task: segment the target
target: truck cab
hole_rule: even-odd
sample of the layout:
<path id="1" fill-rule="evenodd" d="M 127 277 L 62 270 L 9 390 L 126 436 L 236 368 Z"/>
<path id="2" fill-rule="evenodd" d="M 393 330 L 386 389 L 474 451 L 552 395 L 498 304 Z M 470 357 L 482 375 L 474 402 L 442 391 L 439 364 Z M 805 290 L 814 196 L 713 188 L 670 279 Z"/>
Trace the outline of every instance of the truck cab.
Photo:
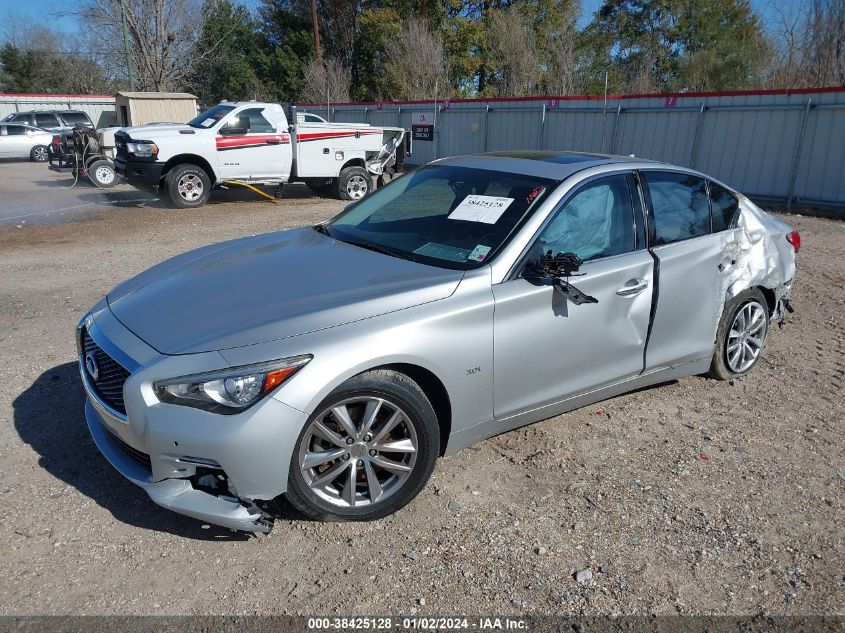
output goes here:
<path id="1" fill-rule="evenodd" d="M 278 104 L 253 102 L 220 103 L 183 125 L 149 125 L 125 128 L 115 134 L 115 168 L 131 185 L 162 188 L 176 207 L 195 207 L 204 204 L 214 187 L 224 187 L 228 183 L 272 186 L 292 182 L 303 182 L 316 191 L 332 193 L 343 199 L 355 199 L 365 196 L 373 187 L 373 177 L 391 177 L 404 158 L 404 131 L 400 128 L 377 128 L 368 125 L 318 122 L 288 123 L 298 119 L 293 112 L 289 120 L 284 107 Z"/>

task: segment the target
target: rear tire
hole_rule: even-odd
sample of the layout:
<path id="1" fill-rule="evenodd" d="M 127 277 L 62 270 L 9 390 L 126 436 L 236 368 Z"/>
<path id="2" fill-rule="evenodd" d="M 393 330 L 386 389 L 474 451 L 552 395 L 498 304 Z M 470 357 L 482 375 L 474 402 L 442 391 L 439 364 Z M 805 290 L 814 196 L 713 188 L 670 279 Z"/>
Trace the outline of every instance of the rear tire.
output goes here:
<path id="1" fill-rule="evenodd" d="M 88 176 L 89 180 L 96 186 L 102 188 L 112 188 L 117 182 L 117 176 L 113 164 L 109 161 L 105 159 L 97 159 L 89 164 L 87 168 Z"/>
<path id="2" fill-rule="evenodd" d="M 192 164 L 179 164 L 172 168 L 165 177 L 164 184 L 171 202 L 177 208 L 193 208 L 200 207 L 209 200 L 211 189 L 211 181 L 204 169 Z"/>
<path id="3" fill-rule="evenodd" d="M 717 331 L 715 348 L 709 375 L 715 379 L 726 380 L 747 374 L 754 368 L 762 355 L 768 331 L 769 317 L 768 304 L 762 292 L 757 288 L 744 291 L 726 303 Z"/>
<path id="4" fill-rule="evenodd" d="M 393 513 L 408 504 L 423 488 L 433 471 L 440 446 L 440 429 L 433 407 L 420 387 L 406 375 L 392 370 L 374 370 L 353 377 L 329 394 L 310 417 L 301 432 L 295 446 L 290 466 L 286 496 L 290 503 L 303 514 L 313 519 L 325 521 L 366 521 L 378 519 Z M 345 414 L 339 417 L 334 413 L 338 409 Z"/>
<path id="5" fill-rule="evenodd" d="M 30 159 L 34 162 L 46 162 L 49 157 L 49 152 L 47 146 L 37 145 L 31 149 L 30 155 Z"/>
<path id="6" fill-rule="evenodd" d="M 337 183 L 337 190 L 339 198 L 343 200 L 359 200 L 371 192 L 373 188 L 372 180 L 369 174 L 363 167 L 351 166 L 341 170 Z"/>

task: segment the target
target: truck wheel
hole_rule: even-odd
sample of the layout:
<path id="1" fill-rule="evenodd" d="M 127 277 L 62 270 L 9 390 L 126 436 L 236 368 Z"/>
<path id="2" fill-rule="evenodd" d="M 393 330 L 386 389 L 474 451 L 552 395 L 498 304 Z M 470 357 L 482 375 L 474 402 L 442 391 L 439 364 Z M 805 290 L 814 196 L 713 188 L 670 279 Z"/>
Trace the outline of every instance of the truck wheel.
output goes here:
<path id="1" fill-rule="evenodd" d="M 209 176 L 202 168 L 192 164 L 180 164 L 171 169 L 165 177 L 165 184 L 170 200 L 176 208 L 193 208 L 201 206 L 207 202 L 210 196 L 211 188 L 211 182 Z"/>
<path id="2" fill-rule="evenodd" d="M 41 145 L 37 145 L 31 149 L 30 156 L 31 160 L 35 162 L 46 162 L 48 159 L 48 147 Z"/>
<path id="3" fill-rule="evenodd" d="M 98 159 L 89 164 L 87 168 L 88 176 L 89 180 L 95 185 L 102 188 L 112 188 L 116 183 L 116 173 L 114 167 L 109 160 L 102 159 Z"/>
<path id="4" fill-rule="evenodd" d="M 363 168 L 355 166 L 350 166 L 341 170 L 338 180 L 338 194 L 340 199 L 347 200 L 357 200 L 362 198 L 372 190 L 372 181 L 367 171 Z"/>

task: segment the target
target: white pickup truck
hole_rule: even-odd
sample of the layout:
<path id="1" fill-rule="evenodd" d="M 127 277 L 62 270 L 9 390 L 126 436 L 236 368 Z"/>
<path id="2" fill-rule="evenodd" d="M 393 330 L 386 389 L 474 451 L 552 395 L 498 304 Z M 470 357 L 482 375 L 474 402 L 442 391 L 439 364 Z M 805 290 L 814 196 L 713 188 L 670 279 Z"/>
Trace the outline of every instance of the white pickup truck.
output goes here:
<path id="1" fill-rule="evenodd" d="M 333 193 L 343 199 L 353 200 L 365 196 L 373 188 L 373 177 L 388 179 L 402 166 L 405 154 L 405 131 L 400 128 L 386 128 L 360 124 L 315 122 L 292 112 L 291 118 L 298 123 L 290 125 L 284 108 L 278 104 L 252 102 L 220 103 L 185 124 L 159 124 L 124 128 L 115 134 L 115 169 L 128 183 L 141 187 L 157 187 L 164 191 L 175 206 L 181 208 L 202 206 L 208 199 L 212 188 L 224 187 L 231 182 L 270 186 L 302 181 L 318 193 Z"/>

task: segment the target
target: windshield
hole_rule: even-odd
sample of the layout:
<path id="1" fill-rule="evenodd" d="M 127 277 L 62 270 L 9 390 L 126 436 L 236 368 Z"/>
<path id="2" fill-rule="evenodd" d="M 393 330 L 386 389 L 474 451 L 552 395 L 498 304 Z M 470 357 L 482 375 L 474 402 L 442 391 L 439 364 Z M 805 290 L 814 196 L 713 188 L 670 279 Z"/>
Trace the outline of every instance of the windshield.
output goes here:
<path id="1" fill-rule="evenodd" d="M 207 128 L 211 127 L 221 120 L 230 112 L 235 109 L 235 106 L 219 104 L 210 109 L 191 120 L 187 124 L 192 127 L 199 128 Z"/>
<path id="2" fill-rule="evenodd" d="M 464 270 L 481 266 L 490 260 L 556 185 L 556 181 L 530 176 L 444 165 L 432 165 L 405 176 L 380 189 L 342 213 L 324 227 L 326 233 L 336 239 L 387 252 L 396 256 L 437 266 Z"/>

